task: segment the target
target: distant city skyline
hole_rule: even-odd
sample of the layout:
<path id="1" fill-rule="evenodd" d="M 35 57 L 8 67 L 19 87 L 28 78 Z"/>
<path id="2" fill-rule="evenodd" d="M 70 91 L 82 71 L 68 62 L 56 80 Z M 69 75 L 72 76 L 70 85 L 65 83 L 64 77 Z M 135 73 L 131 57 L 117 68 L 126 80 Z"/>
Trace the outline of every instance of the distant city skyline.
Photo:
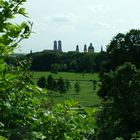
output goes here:
<path id="1" fill-rule="evenodd" d="M 57 41 L 55 40 L 53 43 L 53 48 L 48 50 L 44 50 L 47 51 L 52 51 L 59 52 L 63 52 L 63 46 L 62 48 L 63 44 L 62 46 L 63 42 L 61 40 Z M 88 49 L 86 44 L 84 44 L 83 49 L 82 51 L 79 51 L 79 45 L 76 45 L 75 50 L 69 50 L 71 51 L 75 52 L 73 51 L 78 52 L 83 52 L 87 53 L 85 52 L 94 53 L 94 47 L 91 42 L 89 46 Z M 103 51 L 103 49 L 101 45 L 100 51 Z M 69 52 L 69 51 L 68 50 L 68 52 Z"/>
<path id="2" fill-rule="evenodd" d="M 33 33 L 29 39 L 22 41 L 21 48 L 17 49 L 16 52 L 29 53 L 31 49 L 33 52 L 40 51 L 53 48 L 53 40 L 61 40 L 63 43 L 63 51 L 67 52 L 68 51 L 75 50 L 77 44 L 79 47 L 79 51 L 82 52 L 85 44 L 89 45 L 89 43 L 92 43 L 96 52 L 100 51 L 102 45 L 105 50 L 105 47 L 110 41 L 114 36 L 120 32 L 124 33 L 128 32 L 131 28 L 139 29 L 140 25 L 140 7 L 139 9 L 140 1 L 138 0 L 119 0 L 115 1 L 111 0 L 79 0 L 51 0 L 29 1 L 24 5 L 30 18 L 25 20 L 29 20 L 34 23 L 33 28 Z"/>

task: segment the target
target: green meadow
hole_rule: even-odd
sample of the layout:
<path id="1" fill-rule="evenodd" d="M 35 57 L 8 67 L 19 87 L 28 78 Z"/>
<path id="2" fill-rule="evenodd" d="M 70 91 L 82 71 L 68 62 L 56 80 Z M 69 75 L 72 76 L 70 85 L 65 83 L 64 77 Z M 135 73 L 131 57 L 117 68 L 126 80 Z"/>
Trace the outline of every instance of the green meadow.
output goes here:
<path id="1" fill-rule="evenodd" d="M 65 79 L 72 80 L 76 80 L 74 81 L 80 80 L 78 81 L 82 80 L 80 81 L 85 80 L 89 80 L 87 81 L 92 80 L 99 80 L 99 77 L 97 73 L 92 73 L 94 74 L 88 73 L 84 73 L 86 74 L 80 73 L 66 72 L 58 72 L 57 74 L 49 72 L 33 72 L 33 77 L 35 80 L 41 77 L 41 76 L 45 76 L 46 77 L 51 74 L 55 79 L 57 79 L 61 77 Z"/>
<path id="2" fill-rule="evenodd" d="M 63 94 L 58 93 L 56 92 L 52 92 L 48 91 L 47 94 L 47 96 L 53 104 L 62 103 L 66 100 L 71 100 L 78 101 L 79 105 L 86 107 L 91 107 L 96 106 L 100 103 L 100 99 L 98 98 L 97 93 L 99 89 L 99 77 L 97 73 L 92 74 L 88 73 L 83 74 L 81 73 L 63 72 L 59 72 L 56 74 L 49 72 L 33 72 L 33 79 L 35 83 L 36 83 L 38 79 L 42 76 L 45 76 L 46 78 L 51 74 L 55 80 L 61 77 L 64 79 L 68 79 L 70 82 L 70 88 L 68 92 Z M 77 94 L 74 89 L 74 85 L 76 81 L 79 81 L 80 85 L 80 89 L 81 89 L 79 93 Z M 95 80 L 97 81 L 96 90 L 93 89 L 93 80 Z"/>

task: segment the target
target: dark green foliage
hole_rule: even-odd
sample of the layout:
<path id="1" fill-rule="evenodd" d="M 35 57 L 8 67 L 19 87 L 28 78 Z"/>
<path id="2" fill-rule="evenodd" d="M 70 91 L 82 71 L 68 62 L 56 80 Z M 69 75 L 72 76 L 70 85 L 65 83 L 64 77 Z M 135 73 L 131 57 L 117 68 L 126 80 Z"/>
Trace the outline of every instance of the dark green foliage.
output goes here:
<path id="1" fill-rule="evenodd" d="M 122 137 L 127 140 L 131 138 L 131 134 L 135 132 L 140 130 L 140 71 L 136 69 L 136 67 L 130 63 L 125 63 L 125 64 L 121 66 L 115 71 L 110 71 L 109 73 L 105 73 L 103 77 L 102 78 L 102 84 L 101 89 L 100 89 L 98 94 L 103 100 L 103 102 L 101 110 L 97 119 L 98 121 L 98 131 L 99 135 L 98 136 L 100 140 L 104 139 L 111 140 L 117 136 Z"/>
<path id="2" fill-rule="evenodd" d="M 69 80 L 67 78 L 65 81 L 66 91 L 68 91 L 70 89 L 71 85 Z"/>
<path id="3" fill-rule="evenodd" d="M 95 70 L 96 65 L 95 62 L 95 54 L 89 53 L 88 53 L 84 54 L 84 56 L 80 59 L 82 59 L 81 62 L 81 68 L 83 71 L 81 72 L 94 72 Z"/>
<path id="4" fill-rule="evenodd" d="M 74 85 L 74 89 L 77 94 L 80 92 L 80 84 L 78 80 Z"/>
<path id="5" fill-rule="evenodd" d="M 108 56 L 109 58 L 109 56 L 107 52 L 101 51 L 103 52 L 97 53 L 95 55 L 95 70 L 96 72 L 100 72 L 104 71 L 104 65 L 106 65 L 109 60 Z"/>
<path id="6" fill-rule="evenodd" d="M 66 87 L 64 79 L 61 77 L 60 77 L 57 82 L 57 89 L 62 95 L 62 93 L 66 93 Z"/>
<path id="7" fill-rule="evenodd" d="M 114 37 L 110 43 L 107 48 L 107 51 L 108 61 L 105 62 L 103 67 L 103 73 L 100 74 L 102 84 L 98 94 L 102 99 L 102 105 L 101 112 L 97 114 L 99 115 L 97 119 L 98 125 L 98 138 L 99 140 L 106 139 L 111 140 L 118 136 L 121 140 L 121 137 L 127 140 L 131 139 L 131 134 L 132 134 L 140 130 L 140 103 L 139 105 L 140 99 L 140 77 L 140 71 L 138 70 L 140 67 L 140 30 L 136 30 L 132 29 L 128 33 L 124 34 L 119 33 Z M 132 62 L 130 63 L 125 63 L 127 62 Z M 119 68 L 117 67 L 120 66 Z"/>
<path id="8" fill-rule="evenodd" d="M 93 72 L 102 70 L 102 63 L 107 61 L 107 55 L 105 52 L 95 53 L 78 53 L 74 52 L 62 53 L 57 53 L 52 51 L 52 52 L 47 51 L 43 51 L 43 52 L 34 53 L 32 54 L 28 54 L 27 57 L 32 57 L 32 61 L 31 70 L 46 71 L 50 71 L 56 73 L 59 71 L 64 71 L 81 72 Z"/>
<path id="9" fill-rule="evenodd" d="M 29 56 L 27 56 L 32 58 L 32 61 L 31 70 L 43 71 L 47 71 L 47 70 L 51 71 L 52 65 L 53 64 L 57 64 L 59 59 L 59 55 L 56 53 L 52 52 L 46 53 L 47 52 L 43 52 L 41 53 L 37 53 L 29 54 Z"/>
<path id="10" fill-rule="evenodd" d="M 48 90 L 55 91 L 55 90 L 57 87 L 56 82 L 52 76 L 53 75 L 49 75 L 47 78 L 47 88 Z"/>
<path id="11" fill-rule="evenodd" d="M 93 90 L 96 90 L 97 85 L 97 81 L 95 80 L 93 80 Z"/>
<path id="12" fill-rule="evenodd" d="M 68 91 L 70 87 L 70 81 L 66 79 L 65 81 L 61 76 L 58 80 L 56 80 L 51 76 L 53 75 L 48 75 L 47 80 L 46 79 L 44 76 L 40 77 L 38 81 L 37 80 L 37 85 L 42 88 L 46 88 L 51 91 L 57 91 L 61 93 L 64 93 Z"/>
<path id="13" fill-rule="evenodd" d="M 59 64 L 52 64 L 51 67 L 51 72 L 57 74 L 60 68 Z"/>
<path id="14" fill-rule="evenodd" d="M 132 135 L 130 140 L 140 140 L 140 131 L 138 131 L 133 134 Z M 115 140 L 125 140 L 121 137 L 116 137 Z"/>
<path id="15" fill-rule="evenodd" d="M 107 48 L 107 53 L 109 56 L 109 61 L 106 67 L 106 69 L 113 69 L 113 70 L 119 66 L 126 62 L 130 62 L 135 65 L 136 65 L 137 68 L 140 68 L 140 62 L 139 64 L 140 58 L 140 30 L 135 30 L 133 29 L 128 32 L 129 33 L 124 34 L 120 33 L 115 36 L 110 43 Z"/>
<path id="16" fill-rule="evenodd" d="M 39 78 L 37 82 L 37 85 L 41 88 L 46 88 L 46 86 L 47 82 L 45 77 L 43 76 Z"/>

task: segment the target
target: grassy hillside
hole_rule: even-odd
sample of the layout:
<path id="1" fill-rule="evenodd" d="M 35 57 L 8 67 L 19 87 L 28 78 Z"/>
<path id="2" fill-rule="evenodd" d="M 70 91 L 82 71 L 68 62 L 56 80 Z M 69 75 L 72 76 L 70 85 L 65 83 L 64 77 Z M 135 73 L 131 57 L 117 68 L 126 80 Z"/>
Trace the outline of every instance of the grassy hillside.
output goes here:
<path id="1" fill-rule="evenodd" d="M 57 103 L 61 103 L 68 99 L 71 99 L 79 102 L 80 105 L 88 107 L 97 105 L 101 102 L 100 101 L 97 95 L 96 95 L 99 89 L 99 83 L 97 83 L 97 87 L 96 90 L 93 90 L 93 80 L 99 80 L 98 74 L 97 73 L 93 74 L 86 73 L 86 74 L 77 73 L 63 72 L 59 72 L 58 74 L 54 74 L 49 72 L 33 72 L 33 78 L 35 82 L 42 76 L 45 76 L 47 79 L 47 76 L 51 74 L 55 79 L 57 79 L 61 77 L 63 77 L 63 79 L 67 79 L 70 80 L 71 87 L 69 91 L 66 93 L 62 95 L 58 93 L 50 93 L 48 90 L 48 97 L 52 99 L 51 102 L 55 104 Z M 79 93 L 80 94 L 76 94 L 74 90 L 74 85 L 76 81 L 79 81 L 81 90 Z"/>

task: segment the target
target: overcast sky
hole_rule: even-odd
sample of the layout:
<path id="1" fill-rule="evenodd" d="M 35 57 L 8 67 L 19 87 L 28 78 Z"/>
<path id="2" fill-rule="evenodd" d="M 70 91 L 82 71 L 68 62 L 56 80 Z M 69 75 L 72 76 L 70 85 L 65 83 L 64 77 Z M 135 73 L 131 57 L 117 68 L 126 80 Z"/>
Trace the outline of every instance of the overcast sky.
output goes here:
<path id="1" fill-rule="evenodd" d="M 45 50 L 53 48 L 53 40 L 61 40 L 63 45 L 63 51 L 70 51 L 75 50 L 77 43 L 79 46 L 81 52 L 85 43 L 88 47 L 91 42 L 95 46 L 95 51 L 99 51 L 101 46 L 105 47 L 109 42 L 113 36 L 120 32 L 124 33 L 128 31 L 133 28 L 138 29 L 140 28 L 140 0 L 29 0 L 25 5 L 28 15 L 29 13 L 30 19 L 28 19 L 34 23 L 33 30 L 35 33 L 31 35 L 31 36 L 28 40 L 24 40 L 21 45 L 20 51 L 28 53 L 32 48 L 32 52 Z"/>

